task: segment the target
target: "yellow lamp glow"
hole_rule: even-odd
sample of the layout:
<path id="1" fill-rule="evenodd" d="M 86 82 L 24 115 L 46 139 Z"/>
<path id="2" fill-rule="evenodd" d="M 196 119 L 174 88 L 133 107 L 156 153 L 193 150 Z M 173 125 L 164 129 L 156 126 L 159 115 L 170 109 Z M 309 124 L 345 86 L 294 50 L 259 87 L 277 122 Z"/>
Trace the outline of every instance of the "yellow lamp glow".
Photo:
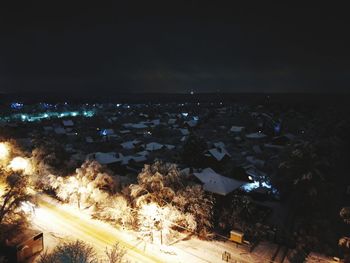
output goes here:
<path id="1" fill-rule="evenodd" d="M 2 142 L 0 144 L 0 160 L 2 160 L 6 159 L 9 155 L 9 148 L 7 144 Z"/>

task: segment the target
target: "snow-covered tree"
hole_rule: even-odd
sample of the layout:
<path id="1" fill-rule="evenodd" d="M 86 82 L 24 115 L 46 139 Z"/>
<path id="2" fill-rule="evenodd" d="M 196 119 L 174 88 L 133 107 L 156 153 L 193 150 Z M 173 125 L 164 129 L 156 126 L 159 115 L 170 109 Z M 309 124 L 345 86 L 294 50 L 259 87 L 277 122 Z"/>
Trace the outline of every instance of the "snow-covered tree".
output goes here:
<path id="1" fill-rule="evenodd" d="M 196 224 L 196 231 L 201 237 L 206 238 L 210 233 L 210 231 L 213 226 L 213 208 L 214 202 L 212 196 L 206 194 L 203 189 L 201 185 L 196 185 L 192 186 L 188 186 L 185 188 L 178 191 L 172 203 L 182 212 L 193 216 L 195 220 Z"/>
<path id="2" fill-rule="evenodd" d="M 211 197 L 205 194 L 201 186 L 186 186 L 176 166 L 172 164 L 157 162 L 152 165 L 146 165 L 142 171 L 138 176 L 138 184 L 130 185 L 130 194 L 134 208 L 139 210 L 139 222 L 141 222 L 141 228 L 150 228 L 150 226 L 144 227 L 146 221 L 145 214 L 153 209 L 160 218 L 166 219 L 161 221 L 161 225 L 158 220 L 150 221 L 152 229 L 155 225 L 170 232 L 171 229 L 176 229 L 179 231 L 194 231 L 204 237 L 208 233 L 212 226 L 212 217 L 213 201 Z"/>
<path id="3" fill-rule="evenodd" d="M 99 204 L 94 211 L 93 216 L 99 219 L 112 223 L 112 224 L 124 227 L 131 228 L 136 225 L 136 220 L 135 211 L 129 206 L 128 202 L 124 196 L 120 195 L 114 195 L 116 196 L 111 196 L 104 201 Z"/>
<path id="4" fill-rule="evenodd" d="M 76 169 L 76 173 L 71 176 L 63 177 L 50 175 L 48 178 L 49 184 L 55 191 L 58 198 L 66 202 L 77 204 L 79 208 L 84 208 L 104 202 L 108 199 L 110 194 L 114 194 L 118 188 L 119 183 L 116 177 L 114 177 L 104 171 L 102 166 L 97 161 L 85 161 L 80 168 Z"/>

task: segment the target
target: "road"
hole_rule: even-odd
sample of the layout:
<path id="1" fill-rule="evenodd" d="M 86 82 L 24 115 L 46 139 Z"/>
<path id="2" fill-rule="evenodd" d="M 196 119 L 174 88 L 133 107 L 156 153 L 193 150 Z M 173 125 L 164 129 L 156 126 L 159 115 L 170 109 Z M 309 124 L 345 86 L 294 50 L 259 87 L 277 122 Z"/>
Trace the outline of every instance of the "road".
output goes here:
<path id="1" fill-rule="evenodd" d="M 147 249 L 145 253 L 142 248 L 135 246 L 136 245 L 142 245 L 140 241 L 136 240 L 131 240 L 116 229 L 99 221 L 91 219 L 85 215 L 66 208 L 60 205 L 54 204 L 48 197 L 39 199 L 38 207 L 35 212 L 33 220 L 35 226 L 41 229 L 45 233 L 50 233 L 63 239 L 71 238 L 72 240 L 79 239 L 91 244 L 97 249 L 97 251 L 103 252 L 107 246 L 111 246 L 117 242 L 127 249 L 127 256 L 135 262 L 164 262 L 166 261 Z"/>
<path id="2" fill-rule="evenodd" d="M 136 238 L 136 234 L 123 230 L 119 230 L 106 223 L 93 219 L 87 214 L 83 213 L 79 210 L 68 205 L 63 205 L 49 197 L 44 195 L 38 195 L 38 206 L 35 210 L 32 221 L 35 228 L 44 232 L 44 242 L 46 247 L 52 248 L 62 241 L 73 240 L 82 240 L 92 245 L 96 248 L 99 257 L 104 258 L 104 252 L 106 248 L 111 246 L 117 242 L 127 250 L 127 257 L 130 262 L 143 262 L 141 263 L 156 262 L 178 263 L 182 262 L 201 263 L 223 262 L 221 256 L 224 251 L 230 252 L 232 256 L 238 262 L 270 262 L 271 256 L 275 250 L 271 244 L 262 244 L 252 253 L 248 253 L 240 248 L 237 248 L 229 242 L 209 241 L 199 240 L 193 237 L 189 240 L 183 240 L 171 246 L 162 246 L 154 244 L 153 245 Z"/>

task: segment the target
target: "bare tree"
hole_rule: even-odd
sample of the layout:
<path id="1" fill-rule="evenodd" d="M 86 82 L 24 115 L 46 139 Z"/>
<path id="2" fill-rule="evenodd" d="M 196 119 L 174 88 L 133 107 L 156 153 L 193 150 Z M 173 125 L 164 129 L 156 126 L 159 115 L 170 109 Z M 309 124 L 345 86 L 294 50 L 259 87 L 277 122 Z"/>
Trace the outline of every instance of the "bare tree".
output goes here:
<path id="1" fill-rule="evenodd" d="M 98 263 L 97 255 L 95 249 L 91 246 L 87 244 L 82 241 L 76 240 L 78 241 L 67 242 L 57 246 L 52 253 L 44 252 L 41 256 L 38 262 L 41 263 L 60 263 L 64 262 L 75 263 Z"/>
<path id="2" fill-rule="evenodd" d="M 107 258 L 108 263 L 120 263 L 124 262 L 124 259 L 127 252 L 126 251 L 123 247 L 122 248 L 118 242 L 116 243 L 115 243 L 111 249 L 107 249 L 106 247 L 105 253 Z"/>
<path id="3" fill-rule="evenodd" d="M 39 259 L 38 259 L 37 263 L 55 263 L 57 262 L 57 258 L 54 257 L 56 256 L 52 253 L 49 253 L 48 250 L 46 250 L 42 252 Z"/>
<path id="4" fill-rule="evenodd" d="M 6 237 L 6 232 L 12 231 L 13 229 L 17 229 L 25 224 L 26 220 L 24 213 L 20 208 L 22 202 L 30 200 L 31 196 L 27 192 L 27 181 L 26 177 L 17 174 L 3 175 L 6 178 L 3 182 L 4 187 L 0 194 L 0 232 L 2 232 L 0 235 L 1 239 Z"/>

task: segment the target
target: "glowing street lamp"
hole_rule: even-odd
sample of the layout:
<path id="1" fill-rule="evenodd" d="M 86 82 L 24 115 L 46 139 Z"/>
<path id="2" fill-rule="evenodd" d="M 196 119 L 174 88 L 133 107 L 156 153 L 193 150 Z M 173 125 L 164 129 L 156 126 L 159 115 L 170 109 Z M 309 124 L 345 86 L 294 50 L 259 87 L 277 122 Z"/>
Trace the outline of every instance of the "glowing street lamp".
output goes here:
<path id="1" fill-rule="evenodd" d="M 0 160 L 2 160 L 6 159 L 9 155 L 9 148 L 7 144 L 3 142 L 1 142 L 0 145 Z"/>

